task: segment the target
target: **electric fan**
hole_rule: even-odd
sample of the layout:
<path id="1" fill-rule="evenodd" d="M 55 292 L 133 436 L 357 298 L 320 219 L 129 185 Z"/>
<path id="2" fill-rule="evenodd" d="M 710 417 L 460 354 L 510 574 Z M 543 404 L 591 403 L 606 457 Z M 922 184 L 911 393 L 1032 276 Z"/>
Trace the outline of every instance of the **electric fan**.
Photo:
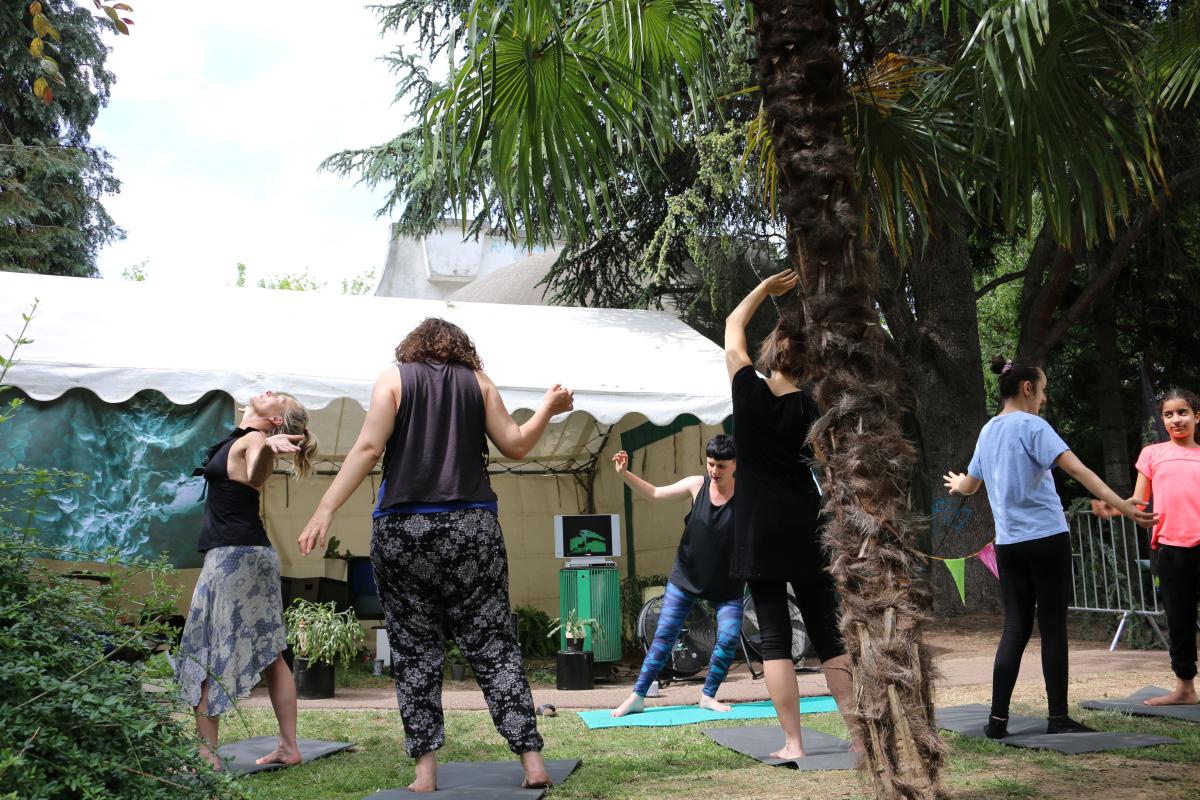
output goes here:
<path id="1" fill-rule="evenodd" d="M 749 657 L 761 663 L 762 645 L 756 611 L 751 597 L 747 595 L 743 601 L 743 618 L 741 636 Z M 799 664 L 811 649 L 812 645 L 797 603 L 789 591 L 787 597 L 792 630 L 792 661 Z"/>
<path id="2" fill-rule="evenodd" d="M 716 627 L 714 616 L 705 604 L 698 602 L 693 605 L 686 618 L 676 641 L 658 678 L 661 686 L 675 679 L 690 677 L 697 674 L 708 666 L 715 645 Z M 654 638 L 662 608 L 662 597 L 656 597 L 646 602 L 639 613 L 637 624 L 637 635 L 644 651 L 648 650 Z"/>

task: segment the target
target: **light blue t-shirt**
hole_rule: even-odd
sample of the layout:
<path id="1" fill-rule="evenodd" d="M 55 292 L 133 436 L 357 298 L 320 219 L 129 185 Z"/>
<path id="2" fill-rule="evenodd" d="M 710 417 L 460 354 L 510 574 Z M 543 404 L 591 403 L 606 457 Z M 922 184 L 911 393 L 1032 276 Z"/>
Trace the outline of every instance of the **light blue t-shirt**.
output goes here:
<path id="1" fill-rule="evenodd" d="M 1069 450 L 1068 446 L 1047 422 L 1039 416 L 1023 412 L 1014 412 L 993 417 L 981 430 L 967 473 L 984 482 L 995 522 L 997 544 L 1010 544 L 1042 538 L 1067 531 L 1068 527 L 1061 500 L 1056 491 L 1050 471 L 1059 455 Z"/>

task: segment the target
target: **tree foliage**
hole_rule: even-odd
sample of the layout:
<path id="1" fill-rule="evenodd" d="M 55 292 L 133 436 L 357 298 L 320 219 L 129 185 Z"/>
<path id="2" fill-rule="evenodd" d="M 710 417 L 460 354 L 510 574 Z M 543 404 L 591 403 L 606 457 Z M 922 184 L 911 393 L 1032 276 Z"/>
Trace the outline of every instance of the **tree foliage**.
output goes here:
<path id="1" fill-rule="evenodd" d="M 107 16 L 99 18 L 70 0 L 42 0 L 37 16 L 23 3 L 5 3 L 0 14 L 0 138 L 0 269 L 48 274 L 95 276 L 98 250 L 123 235 L 102 205 L 102 199 L 120 189 L 105 151 L 90 144 L 90 130 L 101 108 L 107 103 L 115 76 L 106 67 L 108 49 L 101 35 L 115 26 Z M 47 20 L 35 29 L 33 20 L 39 15 Z M 52 89 L 36 92 L 39 80 Z M 34 58 L 31 51 L 40 49 L 42 58 Z"/>

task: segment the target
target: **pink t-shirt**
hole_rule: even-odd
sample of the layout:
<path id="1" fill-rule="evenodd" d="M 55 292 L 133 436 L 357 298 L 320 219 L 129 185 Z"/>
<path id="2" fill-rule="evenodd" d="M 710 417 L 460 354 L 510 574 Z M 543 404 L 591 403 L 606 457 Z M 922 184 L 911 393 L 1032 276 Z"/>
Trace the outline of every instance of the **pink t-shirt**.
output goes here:
<path id="1" fill-rule="evenodd" d="M 1181 547 L 1192 547 L 1200 545 L 1200 448 L 1184 448 L 1169 441 L 1144 447 L 1135 465 L 1137 471 L 1150 480 L 1154 511 L 1160 515 L 1152 537 L 1152 545 L 1165 544 Z"/>

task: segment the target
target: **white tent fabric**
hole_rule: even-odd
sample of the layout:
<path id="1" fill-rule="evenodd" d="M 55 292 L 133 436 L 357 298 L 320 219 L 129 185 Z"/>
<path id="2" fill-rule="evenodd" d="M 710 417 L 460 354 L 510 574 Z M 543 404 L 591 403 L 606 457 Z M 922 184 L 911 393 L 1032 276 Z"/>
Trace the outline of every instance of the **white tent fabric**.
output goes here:
<path id="1" fill-rule="evenodd" d="M 0 272 L 0 331 L 16 336 L 34 298 L 40 303 L 27 335 L 34 342 L 22 348 L 5 381 L 39 400 L 52 400 L 71 388 L 83 387 L 108 402 L 122 402 L 141 390 L 156 389 L 178 405 L 192 403 L 211 390 L 222 390 L 241 402 L 266 389 L 290 391 L 312 410 L 324 409 L 317 429 L 327 454 L 345 454 L 360 426 L 374 379 L 392 363 L 394 347 L 423 317 L 440 316 L 461 326 L 473 337 L 488 372 L 511 410 L 537 408 L 547 387 L 558 382 L 575 391 L 575 408 L 605 427 L 632 413 L 664 426 L 685 413 L 715 425 L 732 413 L 722 350 L 667 312 L 464 303 L 240 288 L 186 287 Z M 576 414 L 558 426 L 546 447 L 565 459 L 595 425 Z"/>

